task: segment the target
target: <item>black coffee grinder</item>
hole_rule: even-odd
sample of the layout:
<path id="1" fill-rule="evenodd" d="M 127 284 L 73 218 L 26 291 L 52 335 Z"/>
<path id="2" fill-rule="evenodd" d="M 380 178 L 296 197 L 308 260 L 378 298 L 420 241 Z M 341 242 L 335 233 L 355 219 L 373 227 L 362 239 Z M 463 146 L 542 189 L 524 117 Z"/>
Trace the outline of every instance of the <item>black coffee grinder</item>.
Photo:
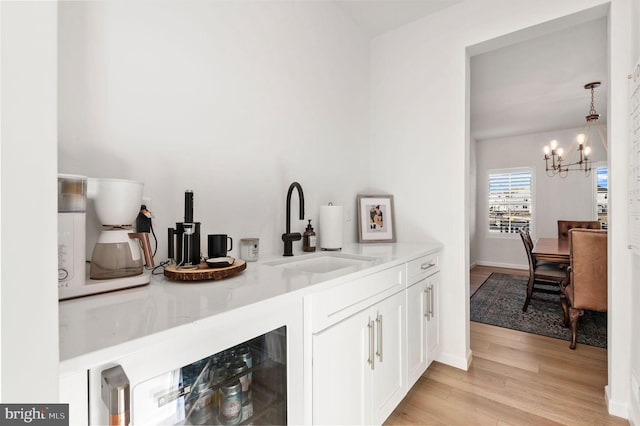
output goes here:
<path id="1" fill-rule="evenodd" d="M 200 227 L 201 223 L 193 221 L 193 190 L 185 190 L 185 209 L 184 222 L 180 223 L 176 223 L 176 228 L 168 228 L 168 257 L 174 260 L 177 266 L 182 267 L 197 267 L 200 263 Z"/>

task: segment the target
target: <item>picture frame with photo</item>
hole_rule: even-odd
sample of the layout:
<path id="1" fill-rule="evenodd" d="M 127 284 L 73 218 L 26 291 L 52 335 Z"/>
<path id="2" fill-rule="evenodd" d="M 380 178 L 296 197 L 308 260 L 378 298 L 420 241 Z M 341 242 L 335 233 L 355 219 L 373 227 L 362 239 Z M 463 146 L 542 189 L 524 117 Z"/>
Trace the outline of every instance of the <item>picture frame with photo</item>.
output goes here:
<path id="1" fill-rule="evenodd" d="M 393 195 L 357 195 L 357 201 L 358 223 L 358 242 L 363 243 L 390 242 L 396 242 L 394 219 L 395 214 L 393 203 Z"/>

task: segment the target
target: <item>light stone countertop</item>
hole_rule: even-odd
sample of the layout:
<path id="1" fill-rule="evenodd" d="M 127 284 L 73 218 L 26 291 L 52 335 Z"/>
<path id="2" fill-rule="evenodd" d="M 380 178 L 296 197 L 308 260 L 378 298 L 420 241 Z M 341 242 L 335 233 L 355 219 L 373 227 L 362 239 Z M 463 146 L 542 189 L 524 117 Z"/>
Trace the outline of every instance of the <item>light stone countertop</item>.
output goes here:
<path id="1" fill-rule="evenodd" d="M 435 253 L 443 248 L 439 242 L 432 241 L 423 243 L 361 244 L 352 244 L 342 248 L 341 254 L 372 257 L 376 260 L 364 266 L 352 267 L 344 271 L 315 274 L 266 265 L 262 263 L 280 258 L 273 257 L 247 263 L 247 268 L 237 276 L 217 281 L 178 282 L 169 280 L 162 275 L 153 276 L 150 284 L 142 287 L 64 301 L 59 303 L 59 330 L 61 373 L 88 367 L 95 363 L 116 357 L 118 353 L 144 344 L 144 338 L 208 318 L 218 316 L 224 322 L 224 315 L 238 309 L 264 309 L 265 305 L 283 298 L 301 298 L 306 295 L 401 264 L 424 255 Z M 301 259 L 309 254 L 296 253 L 294 257 Z"/>

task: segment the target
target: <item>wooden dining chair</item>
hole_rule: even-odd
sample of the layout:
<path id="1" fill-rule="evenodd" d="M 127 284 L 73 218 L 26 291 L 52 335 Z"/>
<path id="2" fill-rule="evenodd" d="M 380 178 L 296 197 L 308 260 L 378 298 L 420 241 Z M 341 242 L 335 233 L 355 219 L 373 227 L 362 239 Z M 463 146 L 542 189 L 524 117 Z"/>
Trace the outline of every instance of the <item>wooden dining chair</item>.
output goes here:
<path id="1" fill-rule="evenodd" d="M 566 277 L 566 269 L 562 268 L 559 264 L 552 262 L 538 262 L 532 254 L 533 244 L 530 234 L 527 228 L 520 229 L 520 235 L 524 245 L 528 260 L 529 268 L 529 277 L 525 302 L 522 310 L 526 312 L 532 299 L 538 299 L 533 293 L 541 293 L 561 295 L 560 285 Z M 539 299 L 541 300 L 548 301 L 547 299 Z"/>
<path id="2" fill-rule="evenodd" d="M 561 300 L 564 316 L 564 325 L 571 327 L 572 337 L 570 348 L 575 350 L 576 344 L 578 318 L 584 315 L 584 309 L 605 312 L 608 306 L 607 291 L 608 278 L 607 273 L 607 230 L 572 229 L 569 233 L 570 261 L 567 277 L 562 284 L 562 291 Z"/>
<path id="3" fill-rule="evenodd" d="M 563 240 L 568 240 L 569 230 L 576 228 L 583 229 L 601 229 L 601 223 L 596 220 L 586 221 L 564 220 L 557 220 L 558 234 L 558 239 Z"/>

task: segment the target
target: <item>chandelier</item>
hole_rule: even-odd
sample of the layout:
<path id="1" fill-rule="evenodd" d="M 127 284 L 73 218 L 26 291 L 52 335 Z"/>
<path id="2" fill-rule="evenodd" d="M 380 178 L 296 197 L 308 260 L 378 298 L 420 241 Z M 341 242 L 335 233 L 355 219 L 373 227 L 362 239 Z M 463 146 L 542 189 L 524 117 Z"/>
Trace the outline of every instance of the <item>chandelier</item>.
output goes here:
<path id="1" fill-rule="evenodd" d="M 600 86 L 601 82 L 593 82 L 585 85 L 584 88 L 591 91 L 591 100 L 590 109 L 585 118 L 586 123 L 582 130 L 568 148 L 568 152 L 577 143 L 576 153 L 578 158 L 573 162 L 567 164 L 564 149 L 558 146 L 558 140 L 551 140 L 549 144 L 544 147 L 544 156 L 547 175 L 552 176 L 558 175 L 561 177 L 567 177 L 569 171 L 582 171 L 588 177 L 592 168 L 592 159 L 591 161 L 592 147 L 591 140 L 593 134 L 598 133 L 603 146 L 607 149 L 607 145 L 602 126 L 598 122 L 600 115 L 595 111 L 594 96 L 594 89 Z"/>

